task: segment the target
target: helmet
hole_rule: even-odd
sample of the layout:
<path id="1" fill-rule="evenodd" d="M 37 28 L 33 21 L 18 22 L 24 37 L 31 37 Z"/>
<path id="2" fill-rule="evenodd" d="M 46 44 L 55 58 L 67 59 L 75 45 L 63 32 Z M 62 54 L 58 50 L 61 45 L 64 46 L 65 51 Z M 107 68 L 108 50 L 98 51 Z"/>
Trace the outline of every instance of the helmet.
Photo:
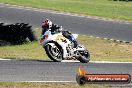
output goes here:
<path id="1" fill-rule="evenodd" d="M 52 22 L 48 19 L 47 19 L 43 21 L 42 24 L 42 28 L 48 28 L 48 29 L 52 27 Z"/>

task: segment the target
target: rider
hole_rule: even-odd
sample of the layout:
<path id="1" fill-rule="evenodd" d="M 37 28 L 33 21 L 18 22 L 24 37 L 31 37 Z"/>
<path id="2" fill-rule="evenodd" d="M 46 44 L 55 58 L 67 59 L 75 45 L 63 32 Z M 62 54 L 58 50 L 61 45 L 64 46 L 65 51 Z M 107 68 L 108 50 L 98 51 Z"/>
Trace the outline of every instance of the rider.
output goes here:
<path id="1" fill-rule="evenodd" d="M 47 30 L 51 29 L 51 33 L 55 33 L 55 32 L 57 29 L 61 31 L 62 31 L 63 36 L 70 40 L 70 41 L 74 43 L 74 48 L 78 46 L 78 43 L 72 34 L 68 31 L 63 31 L 61 27 L 60 28 L 57 24 L 53 24 L 49 19 L 47 19 L 43 21 L 42 24 L 42 28 L 41 39 L 42 39 L 44 34 Z"/>

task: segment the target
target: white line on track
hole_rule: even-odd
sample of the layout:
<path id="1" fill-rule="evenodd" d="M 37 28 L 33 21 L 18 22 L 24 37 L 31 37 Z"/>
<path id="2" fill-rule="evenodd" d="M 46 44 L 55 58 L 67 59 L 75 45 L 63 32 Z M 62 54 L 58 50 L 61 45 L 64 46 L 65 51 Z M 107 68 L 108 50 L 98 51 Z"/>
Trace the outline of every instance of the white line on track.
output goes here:
<path id="1" fill-rule="evenodd" d="M 106 61 L 89 61 L 92 63 L 125 63 L 132 64 L 132 62 L 118 62 Z"/>
<path id="2" fill-rule="evenodd" d="M 118 62 L 106 61 L 88 61 L 91 63 L 132 63 L 132 62 Z M 80 63 L 80 61 L 76 60 L 63 60 L 60 62 L 66 63 L 64 62 L 75 63 Z M 6 61 L 11 60 L 16 60 L 14 59 L 6 59 L 0 58 L 0 61 L 3 61 L 8 60 Z M 26 61 L 26 60 L 25 59 L 25 61 Z"/>
<path id="3" fill-rule="evenodd" d="M 10 59 L 6 59 L 0 58 L 0 60 L 12 60 Z"/>
<path id="4" fill-rule="evenodd" d="M 74 60 L 63 60 L 60 62 L 78 62 L 80 61 Z"/>
<path id="5" fill-rule="evenodd" d="M 132 63 L 132 62 L 118 62 L 106 61 L 88 61 L 91 63 Z M 79 61 L 75 60 L 64 60 L 61 62 L 76 62 L 81 63 Z"/>
<path id="6" fill-rule="evenodd" d="M 106 40 L 108 40 L 108 38 L 103 38 Z"/>
<path id="7" fill-rule="evenodd" d="M 75 83 L 77 81 L 15 81 L 18 82 L 23 82 L 36 83 L 43 83 L 41 82 L 50 83 Z"/>

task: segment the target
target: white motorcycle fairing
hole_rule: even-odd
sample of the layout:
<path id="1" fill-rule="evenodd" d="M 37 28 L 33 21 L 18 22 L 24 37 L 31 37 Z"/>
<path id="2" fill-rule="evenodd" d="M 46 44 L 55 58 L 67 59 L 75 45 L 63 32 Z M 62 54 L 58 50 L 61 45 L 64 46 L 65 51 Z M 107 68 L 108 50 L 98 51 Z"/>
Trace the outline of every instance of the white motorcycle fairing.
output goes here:
<path id="1" fill-rule="evenodd" d="M 73 44 L 74 45 L 69 39 L 65 38 L 62 34 L 62 32 L 57 32 L 59 33 L 52 34 L 50 30 L 49 30 L 47 31 L 46 31 L 43 37 L 44 38 L 42 42 L 41 43 L 44 48 L 45 48 L 46 44 L 50 45 L 53 49 L 54 48 L 56 47 L 56 43 L 57 44 L 61 47 L 63 52 L 62 51 L 63 56 L 62 54 L 63 59 L 69 58 L 76 57 L 76 58 L 80 56 L 80 51 L 86 51 L 86 49 L 82 46 L 80 44 L 78 48 L 73 48 Z M 78 38 L 78 34 L 72 34 L 76 40 L 77 36 Z M 84 63 L 87 63 L 89 60 L 89 52 L 88 54 L 88 58 L 87 56 L 88 60 L 85 60 Z"/>
<path id="2" fill-rule="evenodd" d="M 53 34 L 52 36 L 51 31 L 49 30 L 45 32 L 45 35 L 44 36 L 46 35 L 47 36 L 48 35 L 48 38 L 46 39 L 42 42 L 42 46 L 45 46 L 47 42 L 51 42 L 54 41 L 54 42 L 57 42 L 62 48 L 63 49 L 63 58 L 66 58 L 68 53 L 67 52 L 66 48 L 68 46 L 68 44 L 72 43 L 62 35 L 62 33 L 60 32 L 61 33 Z M 55 44 L 54 43 L 49 43 L 53 48 Z M 68 41 L 65 43 L 65 42 L 62 42 L 62 40 Z M 75 36 L 77 36 L 76 33 Z M 77 37 L 76 38 L 77 38 Z"/>

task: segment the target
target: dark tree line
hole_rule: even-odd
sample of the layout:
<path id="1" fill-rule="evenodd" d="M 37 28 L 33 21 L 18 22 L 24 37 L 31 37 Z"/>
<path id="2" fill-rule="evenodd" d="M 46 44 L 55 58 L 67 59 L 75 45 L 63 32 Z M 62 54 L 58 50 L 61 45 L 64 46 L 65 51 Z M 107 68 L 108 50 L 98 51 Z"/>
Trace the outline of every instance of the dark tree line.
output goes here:
<path id="1" fill-rule="evenodd" d="M 0 45 L 16 44 L 21 44 L 28 41 L 36 41 L 37 39 L 32 29 L 32 27 L 27 24 L 23 23 L 10 24 L 6 25 L 4 23 L 0 23 Z"/>

